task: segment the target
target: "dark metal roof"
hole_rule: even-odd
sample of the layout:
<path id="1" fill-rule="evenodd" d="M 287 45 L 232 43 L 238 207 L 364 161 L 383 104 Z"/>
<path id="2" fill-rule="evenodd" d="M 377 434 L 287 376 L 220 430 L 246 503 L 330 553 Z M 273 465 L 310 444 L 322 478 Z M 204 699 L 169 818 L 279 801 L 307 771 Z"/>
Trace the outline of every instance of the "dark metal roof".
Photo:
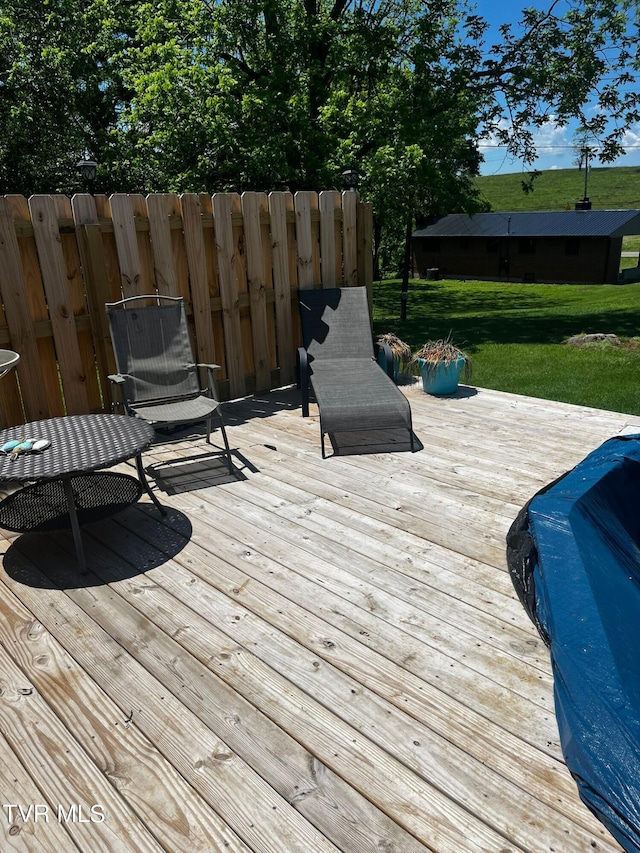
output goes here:
<path id="1" fill-rule="evenodd" d="M 617 237 L 640 234 L 640 209 L 627 210 L 543 211 L 529 212 L 479 213 L 472 216 L 465 214 L 449 214 L 432 225 L 412 232 L 414 237 L 500 237 L 504 236 L 523 237 L 595 237 L 600 236 Z"/>

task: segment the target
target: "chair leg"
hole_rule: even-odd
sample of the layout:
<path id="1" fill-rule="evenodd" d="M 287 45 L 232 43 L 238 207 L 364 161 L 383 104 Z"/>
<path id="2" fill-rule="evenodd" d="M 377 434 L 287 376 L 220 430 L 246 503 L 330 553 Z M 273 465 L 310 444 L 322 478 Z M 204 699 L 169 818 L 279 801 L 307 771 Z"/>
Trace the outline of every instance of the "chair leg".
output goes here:
<path id="1" fill-rule="evenodd" d="M 211 444 L 210 438 L 211 434 L 211 416 L 209 416 L 206 420 L 206 442 L 210 444 Z"/>
<path id="2" fill-rule="evenodd" d="M 229 473 L 233 475 L 233 465 L 231 457 L 230 448 L 228 441 L 224 420 L 221 412 L 218 409 L 218 414 L 220 418 L 221 427 L 221 431 L 226 451 L 227 462 Z"/>
<path id="3" fill-rule="evenodd" d="M 296 360 L 296 385 L 301 391 L 301 395 L 302 417 L 309 417 L 309 372 L 307 352 L 303 347 L 297 349 Z"/>
<path id="4" fill-rule="evenodd" d="M 167 514 L 166 508 L 161 505 L 156 496 L 151 489 L 147 480 L 146 477 L 143 466 L 141 452 L 135 458 L 136 466 L 139 479 L 144 489 L 163 516 Z"/>
<path id="5" fill-rule="evenodd" d="M 322 458 L 324 459 L 326 458 L 325 447 L 325 435 L 321 427 L 321 448 Z"/>

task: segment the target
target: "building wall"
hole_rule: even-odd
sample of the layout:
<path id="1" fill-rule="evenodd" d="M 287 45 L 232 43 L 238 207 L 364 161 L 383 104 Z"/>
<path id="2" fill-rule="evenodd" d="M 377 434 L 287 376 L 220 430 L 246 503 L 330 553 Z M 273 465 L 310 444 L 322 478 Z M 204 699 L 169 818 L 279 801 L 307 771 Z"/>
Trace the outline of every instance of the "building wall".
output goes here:
<path id="1" fill-rule="evenodd" d="M 522 281 L 563 281 L 597 283 L 616 283 L 623 239 L 606 237 L 586 238 L 547 237 L 523 238 L 505 236 L 497 238 L 478 237 L 414 238 L 414 272 L 422 278 L 426 278 L 428 269 L 437 268 L 442 276 L 460 276 Z"/>

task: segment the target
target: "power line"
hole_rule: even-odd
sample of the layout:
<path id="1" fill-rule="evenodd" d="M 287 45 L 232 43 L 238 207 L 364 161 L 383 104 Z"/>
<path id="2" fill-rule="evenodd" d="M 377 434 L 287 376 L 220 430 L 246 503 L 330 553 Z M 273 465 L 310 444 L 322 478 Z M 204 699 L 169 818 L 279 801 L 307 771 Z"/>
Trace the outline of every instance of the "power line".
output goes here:
<path id="1" fill-rule="evenodd" d="M 577 145 L 536 145 L 536 151 L 545 150 L 578 150 Z M 495 149 L 501 150 L 509 147 L 506 145 L 499 145 L 480 143 L 478 144 L 478 148 Z M 623 145 L 622 147 L 626 150 L 640 149 L 640 143 L 632 144 Z M 591 146 L 592 148 L 596 148 L 596 150 L 600 150 L 595 146 Z"/>

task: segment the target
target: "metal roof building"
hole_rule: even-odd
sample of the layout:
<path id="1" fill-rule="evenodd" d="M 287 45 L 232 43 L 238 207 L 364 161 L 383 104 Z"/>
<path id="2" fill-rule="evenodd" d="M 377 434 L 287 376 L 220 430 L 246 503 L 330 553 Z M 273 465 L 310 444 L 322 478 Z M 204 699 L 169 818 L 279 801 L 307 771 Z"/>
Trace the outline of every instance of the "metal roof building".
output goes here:
<path id="1" fill-rule="evenodd" d="M 549 236 L 572 236 L 581 237 L 602 236 L 617 237 L 640 234 L 640 210 L 590 210 L 550 211 L 493 213 L 481 213 L 470 216 L 466 214 L 451 214 L 444 217 L 433 225 L 414 231 L 413 236 L 492 236 L 499 237 L 507 234 L 526 237 Z"/>
<path id="2" fill-rule="evenodd" d="M 449 214 L 431 225 L 413 232 L 414 258 L 414 271 L 425 278 L 427 269 L 438 269 L 441 274 L 530 281 L 571 281 L 617 283 L 623 236 L 640 234 L 640 209 L 629 210 L 587 210 L 481 213 L 471 216 L 464 214 Z"/>

